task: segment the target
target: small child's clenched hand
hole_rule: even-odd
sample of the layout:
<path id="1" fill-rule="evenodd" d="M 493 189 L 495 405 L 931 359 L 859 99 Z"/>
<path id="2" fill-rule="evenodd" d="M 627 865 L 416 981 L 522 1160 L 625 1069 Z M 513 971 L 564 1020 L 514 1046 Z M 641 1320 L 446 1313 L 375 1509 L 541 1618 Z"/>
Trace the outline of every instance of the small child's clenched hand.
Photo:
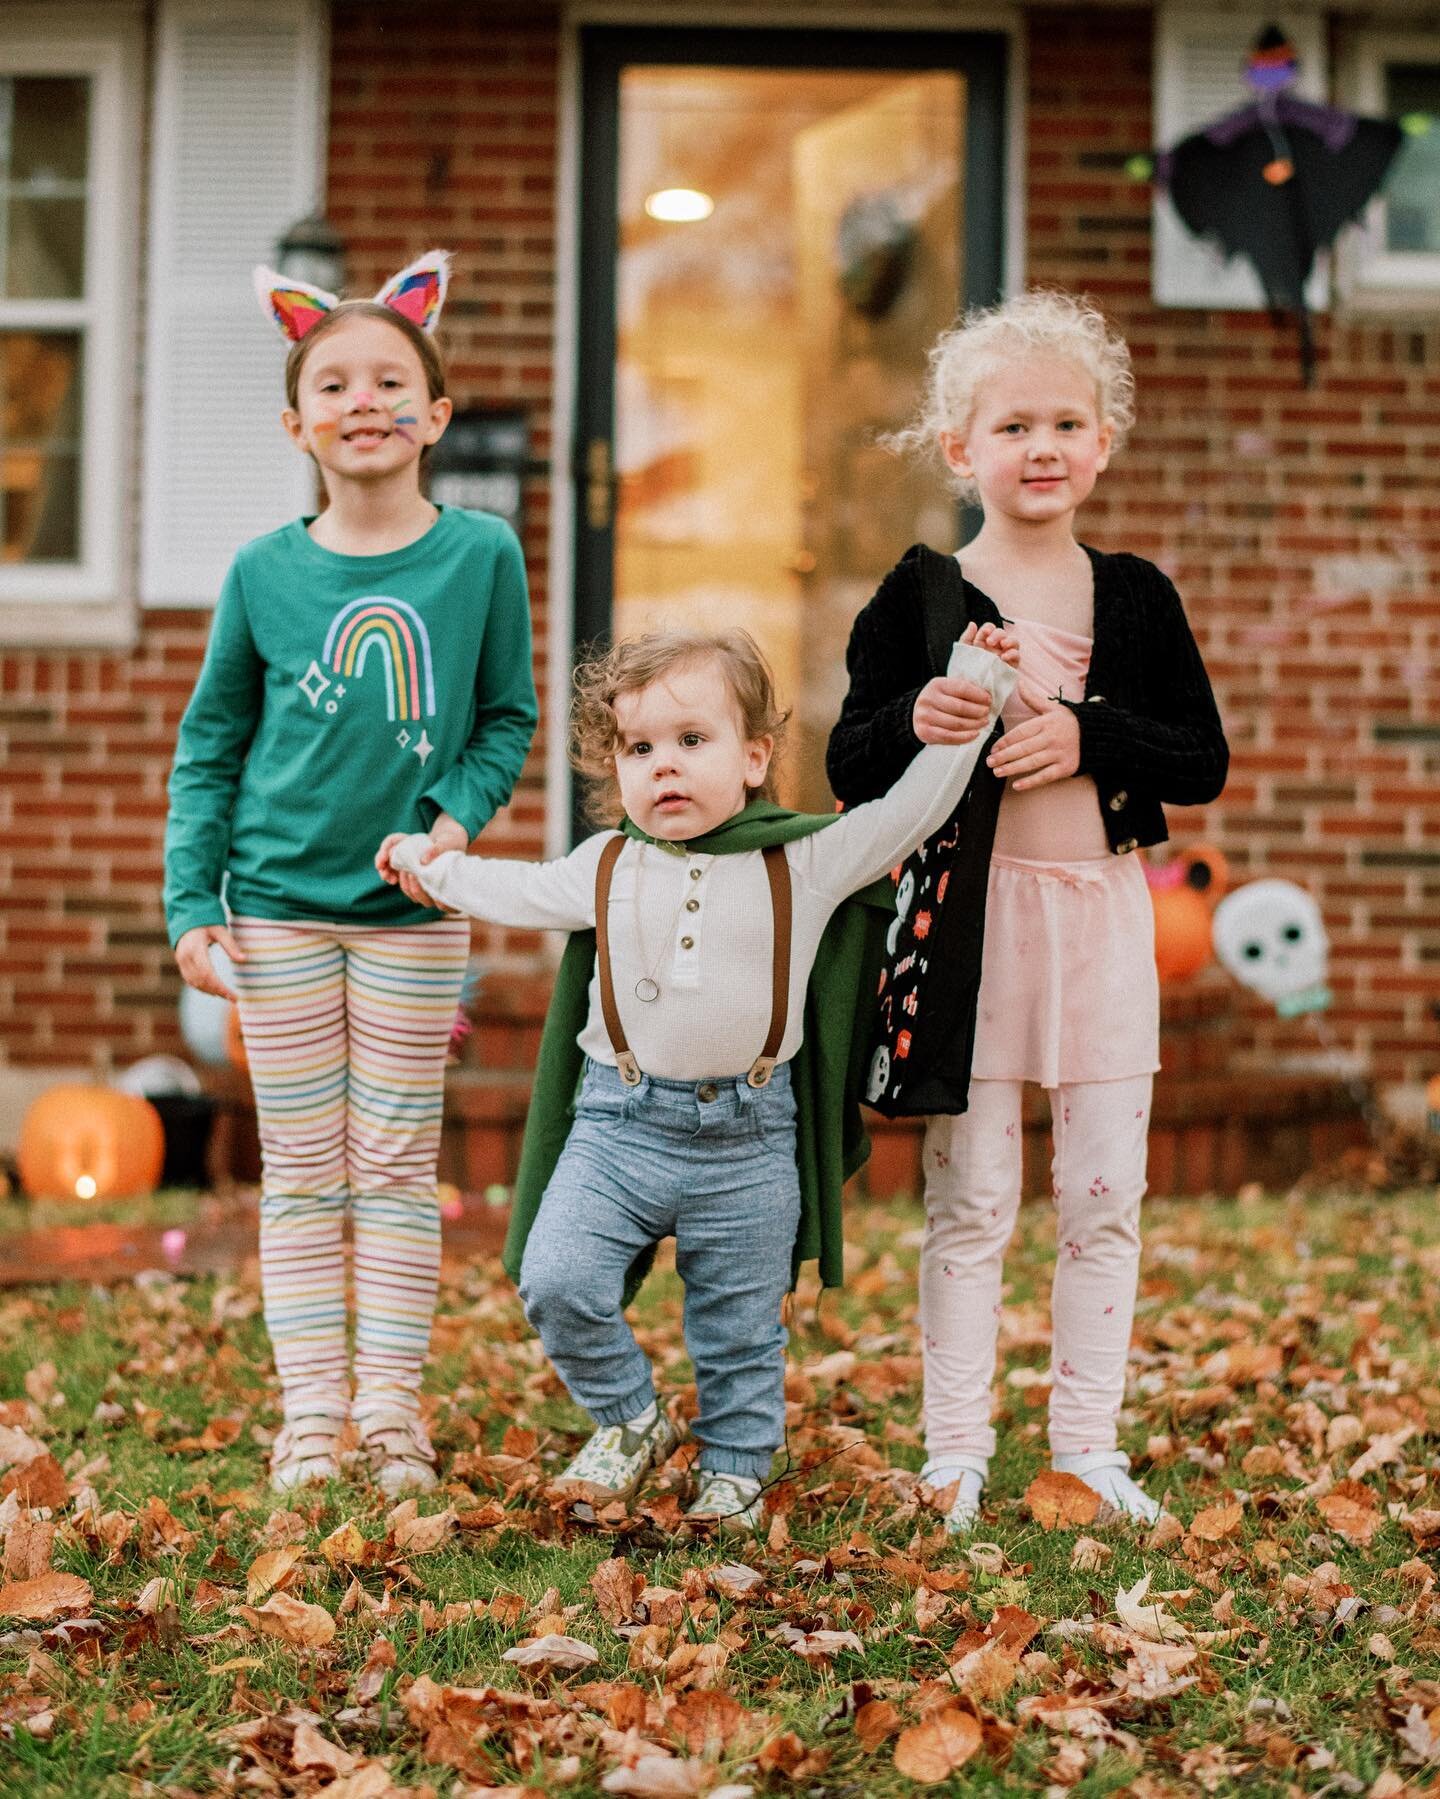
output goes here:
<path id="1" fill-rule="evenodd" d="M 980 684 L 959 677 L 939 676 L 929 681 L 917 696 L 912 713 L 912 729 L 922 743 L 958 745 L 969 743 L 990 725 L 992 697 Z M 1010 667 L 1019 666 L 1019 642 L 1000 627 L 988 623 L 978 626 L 971 623 L 959 640 L 999 655 Z"/>
<path id="2" fill-rule="evenodd" d="M 428 894 L 416 876 L 407 870 L 396 867 L 392 861 L 392 850 L 409 834 L 397 831 L 384 839 L 375 857 L 375 868 L 386 884 L 399 885 L 408 898 L 417 903 L 438 910 L 445 910 L 441 903 Z M 447 813 L 440 813 L 429 833 L 429 844 L 420 857 L 421 863 L 428 863 L 442 853 L 452 850 L 466 851 L 470 840 L 464 826 Z"/>

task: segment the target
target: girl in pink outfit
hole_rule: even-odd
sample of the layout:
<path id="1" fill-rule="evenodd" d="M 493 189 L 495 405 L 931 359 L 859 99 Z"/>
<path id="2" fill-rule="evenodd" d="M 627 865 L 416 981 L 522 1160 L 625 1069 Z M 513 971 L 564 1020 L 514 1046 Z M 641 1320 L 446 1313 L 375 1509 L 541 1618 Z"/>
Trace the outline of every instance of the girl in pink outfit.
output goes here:
<path id="1" fill-rule="evenodd" d="M 973 724 L 964 699 L 930 662 L 924 623 L 938 605 L 980 622 L 1003 619 L 1020 644 L 1020 679 L 972 792 L 952 884 L 977 865 L 986 906 L 955 953 L 965 965 L 942 1099 L 933 1080 L 912 1109 L 929 1113 L 924 1151 L 926 1222 L 920 1277 L 928 1483 L 957 1489 L 947 1524 L 965 1530 L 975 1523 L 996 1438 L 990 1420 L 1005 1249 L 1015 1225 L 1021 1190 L 1021 1101 L 1026 1080 L 1047 1088 L 1053 1117 L 1053 1196 L 1057 1214 L 1049 1436 L 1054 1468 L 1076 1474 L 1122 1512 L 1149 1521 L 1160 1508 L 1131 1477 L 1117 1438 L 1137 1284 L 1151 1086 L 1158 1063 L 1158 998 L 1151 904 L 1135 848 L 1166 838 L 1161 803 L 1206 803 L 1222 790 L 1229 757 L 1208 679 L 1173 585 L 1140 557 L 1098 552 L 1076 541 L 1073 519 L 1134 418 L 1129 351 L 1092 306 L 1064 294 L 1037 291 L 968 317 L 935 344 L 922 412 L 897 445 L 935 454 L 985 515 L 979 534 L 952 559 L 915 545 L 857 618 L 848 650 L 850 689 L 829 747 L 828 769 L 833 790 L 848 805 L 882 790 L 925 743 L 946 743 Z"/>

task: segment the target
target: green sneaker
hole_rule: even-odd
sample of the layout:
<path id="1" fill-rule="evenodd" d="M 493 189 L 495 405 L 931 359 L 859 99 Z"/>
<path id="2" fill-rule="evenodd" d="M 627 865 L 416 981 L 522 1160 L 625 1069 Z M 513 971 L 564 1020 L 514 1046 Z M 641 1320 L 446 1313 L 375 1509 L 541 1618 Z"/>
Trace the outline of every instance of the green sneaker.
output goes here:
<path id="1" fill-rule="evenodd" d="M 752 1531 L 760 1527 L 763 1517 L 762 1483 L 757 1479 L 728 1473 L 701 1471 L 700 1489 L 694 1502 L 685 1513 L 687 1519 L 700 1521 L 713 1519 L 720 1530 Z"/>
<path id="2" fill-rule="evenodd" d="M 602 1504 L 631 1499 L 649 1471 L 670 1456 L 680 1440 L 680 1433 L 664 1409 L 657 1405 L 656 1419 L 639 1431 L 623 1424 L 598 1428 L 552 1485 L 581 1488 L 580 1497 Z"/>

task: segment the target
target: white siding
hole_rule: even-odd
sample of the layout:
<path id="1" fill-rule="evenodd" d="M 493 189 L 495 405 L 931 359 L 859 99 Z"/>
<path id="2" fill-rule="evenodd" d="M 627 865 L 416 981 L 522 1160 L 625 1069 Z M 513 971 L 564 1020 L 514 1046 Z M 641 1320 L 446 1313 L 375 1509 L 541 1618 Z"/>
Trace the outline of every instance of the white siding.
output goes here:
<path id="1" fill-rule="evenodd" d="M 274 263 L 275 244 L 288 226 L 317 206 L 321 186 L 321 137 L 325 120 L 322 22 L 314 0 L 166 0 L 160 20 L 152 186 L 140 588 L 146 605 L 212 604 L 235 548 L 307 507 L 314 491 L 307 462 L 287 442 L 279 424 L 285 343 L 256 303 L 249 271 L 258 262 Z"/>

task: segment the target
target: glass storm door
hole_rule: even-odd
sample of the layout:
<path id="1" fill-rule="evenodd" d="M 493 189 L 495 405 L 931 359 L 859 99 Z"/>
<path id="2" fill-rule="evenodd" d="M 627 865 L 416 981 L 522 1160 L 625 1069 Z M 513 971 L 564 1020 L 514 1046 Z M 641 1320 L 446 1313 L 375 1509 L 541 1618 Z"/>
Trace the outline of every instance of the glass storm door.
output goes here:
<path id="1" fill-rule="evenodd" d="M 997 296 L 1001 259 L 1003 38 L 986 34 L 593 30 L 583 34 L 584 119 L 581 236 L 581 361 L 577 415 L 577 637 L 581 642 L 663 626 L 743 625 L 770 656 L 791 720 L 779 786 L 787 804 L 829 810 L 823 750 L 846 687 L 844 652 L 852 620 L 886 569 L 917 539 L 944 550 L 960 542 L 961 510 L 935 475 L 891 455 L 878 440 L 912 413 L 932 339 L 967 304 Z"/>

